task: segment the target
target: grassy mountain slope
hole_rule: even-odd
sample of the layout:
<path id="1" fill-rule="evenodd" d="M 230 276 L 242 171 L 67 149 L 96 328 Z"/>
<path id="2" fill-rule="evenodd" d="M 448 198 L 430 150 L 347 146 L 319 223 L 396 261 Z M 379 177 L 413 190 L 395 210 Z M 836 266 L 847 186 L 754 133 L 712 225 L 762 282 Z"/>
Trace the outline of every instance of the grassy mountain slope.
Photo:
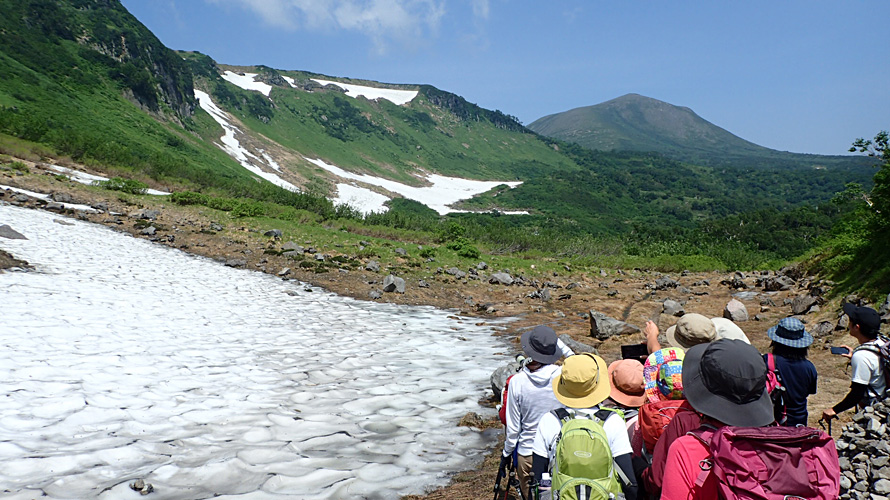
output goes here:
<path id="1" fill-rule="evenodd" d="M 572 169 L 577 167 L 510 117 L 478 107 L 457 96 L 429 86 L 394 85 L 360 80 L 336 79 L 341 82 L 384 88 L 419 91 L 419 95 L 406 105 L 397 105 L 385 99 L 371 100 L 346 96 L 340 89 L 333 86 L 323 88 L 310 79 L 334 80 L 327 76 L 297 71 L 280 71 L 264 67 L 212 67 L 217 64 L 205 56 L 192 53 L 185 55 L 198 75 L 198 85 L 207 87 L 215 102 L 236 116 L 249 130 L 307 158 L 321 158 L 348 170 L 364 172 L 416 184 L 418 170 L 476 179 L 515 180 L 541 169 Z M 269 99 L 262 98 L 259 92 L 243 90 L 217 76 L 224 69 L 257 74 L 257 78 L 273 86 Z M 290 77 L 298 87 L 292 87 L 282 76 Z"/>
<path id="2" fill-rule="evenodd" d="M 805 251 L 837 214 L 820 206 L 852 180 L 867 185 L 871 172 L 832 168 L 779 168 L 768 164 L 756 169 L 678 161 L 662 155 L 594 151 L 532 133 L 511 116 L 478 107 L 459 96 L 425 85 L 400 85 L 329 77 L 308 72 L 222 65 L 200 53 L 170 51 L 115 0 L 0 0 L 0 31 L 0 147 L 8 137 L 31 142 L 116 175 L 157 180 L 175 190 L 191 189 L 227 197 L 213 202 L 203 195 L 184 195 L 177 200 L 226 207 L 233 217 L 287 212 L 267 204 L 312 210 L 324 218 L 346 217 L 366 223 L 430 232 L 445 231 L 457 220 L 467 235 L 498 249 L 529 248 L 555 252 L 585 252 L 574 241 L 595 238 L 623 239 L 636 252 L 697 254 L 715 249 L 750 248 L 769 258 L 787 258 Z M 330 192 L 333 176 L 305 160 L 319 158 L 343 168 L 417 185 L 422 171 L 483 180 L 524 181 L 517 189 L 498 188 L 463 205 L 488 214 L 454 214 L 443 219 L 415 202 L 397 201 L 389 214 L 364 218 L 348 209 L 338 209 L 316 192 Z M 259 179 L 218 148 L 223 129 L 197 105 L 192 88 L 205 90 L 241 131 L 240 141 L 261 156 L 267 153 L 310 194 L 294 194 Z M 418 91 L 418 96 L 406 105 L 349 97 L 333 86 L 321 87 L 312 77 L 375 87 Z M 220 77 L 227 70 L 255 73 L 272 88 L 270 95 L 240 88 Z M 529 217 L 501 217 L 491 209 L 530 210 Z M 644 128 L 659 114 L 644 114 L 626 124 Z M 715 133 L 698 137 L 699 144 L 717 144 L 728 138 Z M 788 227 L 796 230 L 776 244 L 775 233 Z M 748 142 L 751 155 L 764 152 Z M 679 148 L 683 141 L 675 136 L 669 142 Z"/>
<path id="3" fill-rule="evenodd" d="M 576 143 L 586 148 L 607 151 L 654 151 L 679 160 L 716 167 L 729 166 L 743 168 L 848 168 L 856 170 L 871 165 L 866 159 L 859 157 L 798 154 L 772 150 L 744 140 L 698 116 L 689 108 L 676 106 L 636 94 L 629 94 L 597 105 L 577 108 L 541 118 L 528 125 L 529 129 L 546 136 Z"/>
<path id="4" fill-rule="evenodd" d="M 0 132 L 45 145 L 74 159 L 169 182 L 200 186 L 249 181 L 245 171 L 206 139 L 219 135 L 219 127 L 204 113 L 193 115 L 196 103 L 192 90 L 192 77 L 183 61 L 163 45 L 116 1 L 86 0 L 59 2 L 44 0 L 15 1 L 0 0 L 0 29 L 5 34 L 0 39 Z"/>

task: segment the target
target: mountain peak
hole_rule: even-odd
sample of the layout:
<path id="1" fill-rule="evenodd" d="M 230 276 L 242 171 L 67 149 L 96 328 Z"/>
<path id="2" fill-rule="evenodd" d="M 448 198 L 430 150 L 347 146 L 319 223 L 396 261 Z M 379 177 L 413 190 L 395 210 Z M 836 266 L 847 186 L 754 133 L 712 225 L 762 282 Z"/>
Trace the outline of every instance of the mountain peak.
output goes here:
<path id="1" fill-rule="evenodd" d="M 654 151 L 685 160 L 700 160 L 706 156 L 723 157 L 728 153 L 735 155 L 762 155 L 770 150 L 744 140 L 698 116 L 692 109 L 675 105 L 635 93 L 630 93 L 596 105 L 576 108 L 565 112 L 547 116 L 531 123 L 528 128 L 543 135 L 576 143 L 590 149 L 607 150 Z"/>

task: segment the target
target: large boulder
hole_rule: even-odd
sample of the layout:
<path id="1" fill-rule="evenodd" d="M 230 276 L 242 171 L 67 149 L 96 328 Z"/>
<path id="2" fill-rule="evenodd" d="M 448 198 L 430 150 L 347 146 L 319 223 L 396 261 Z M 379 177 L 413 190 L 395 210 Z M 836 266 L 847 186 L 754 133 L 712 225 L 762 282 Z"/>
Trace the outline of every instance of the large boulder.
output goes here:
<path id="1" fill-rule="evenodd" d="M 640 328 L 634 325 L 609 317 L 602 313 L 591 310 L 589 314 L 590 322 L 590 335 L 600 340 L 604 340 L 616 335 L 625 335 L 639 332 Z"/>
<path id="2" fill-rule="evenodd" d="M 405 293 L 405 280 L 390 274 L 384 278 L 383 285 L 383 292 L 395 292 L 403 294 Z"/>
<path id="3" fill-rule="evenodd" d="M 8 225 L 4 224 L 0 226 L 0 237 L 11 239 L 24 239 L 26 240 L 29 239 Z"/>
<path id="4" fill-rule="evenodd" d="M 791 289 L 795 284 L 794 280 L 787 276 L 776 276 L 767 278 L 762 281 L 762 284 L 764 291 L 786 291 Z"/>
<path id="5" fill-rule="evenodd" d="M 749 314 L 744 304 L 740 301 L 736 299 L 731 299 L 726 305 L 723 312 L 723 317 L 737 323 L 740 322 L 744 322 L 749 320 Z"/>
<path id="6" fill-rule="evenodd" d="M 503 272 L 499 272 L 491 275 L 489 279 L 490 284 L 500 285 L 504 285 L 508 286 L 513 284 L 515 280 L 509 273 Z"/>
<path id="7" fill-rule="evenodd" d="M 574 340 L 570 336 L 566 334 L 559 335 L 559 339 L 567 346 L 576 354 L 584 353 L 587 352 L 595 354 L 598 354 L 598 350 L 593 347 Z"/>
<path id="8" fill-rule="evenodd" d="M 809 295 L 804 295 L 793 298 L 791 306 L 792 315 L 800 315 L 805 314 L 810 311 L 811 308 L 817 304 L 818 300 L 816 297 Z"/>
<path id="9" fill-rule="evenodd" d="M 671 299 L 666 299 L 663 303 L 663 308 L 662 313 L 667 315 L 679 317 L 685 313 L 683 305 L 679 302 L 675 300 Z"/>
<path id="10" fill-rule="evenodd" d="M 490 382 L 493 395 L 497 401 L 500 401 L 503 389 L 506 384 L 507 378 L 521 370 L 523 365 L 518 361 L 513 361 L 496 369 L 490 376 Z"/>

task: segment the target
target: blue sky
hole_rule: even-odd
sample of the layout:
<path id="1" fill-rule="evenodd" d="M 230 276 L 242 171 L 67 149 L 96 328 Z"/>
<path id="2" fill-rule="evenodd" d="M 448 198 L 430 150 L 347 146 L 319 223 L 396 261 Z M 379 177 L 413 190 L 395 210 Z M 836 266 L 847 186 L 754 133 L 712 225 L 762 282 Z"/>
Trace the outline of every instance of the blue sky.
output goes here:
<path id="1" fill-rule="evenodd" d="M 392 83 L 426 83 L 457 94 L 481 106 L 514 115 L 527 124 L 543 116 L 636 93 L 692 109 L 703 118 L 743 138 L 773 149 L 807 153 L 845 154 L 852 140 L 890 129 L 890 65 L 886 61 L 890 40 L 885 23 L 890 16 L 890 2 L 883 0 L 830 1 L 816 0 L 753 0 L 744 2 L 660 0 L 628 2 L 609 1 L 465 0 L 122 0 L 122 4 L 171 48 L 199 51 L 226 65 L 264 65 L 283 70 L 307 70 L 331 76 L 360 78 Z"/>

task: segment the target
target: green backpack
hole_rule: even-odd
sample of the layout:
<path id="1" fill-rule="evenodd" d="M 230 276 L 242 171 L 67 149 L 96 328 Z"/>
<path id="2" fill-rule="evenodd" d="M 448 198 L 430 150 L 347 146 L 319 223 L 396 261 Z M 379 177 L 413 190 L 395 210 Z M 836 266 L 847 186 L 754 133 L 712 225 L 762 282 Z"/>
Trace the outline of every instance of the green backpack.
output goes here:
<path id="1" fill-rule="evenodd" d="M 605 500 L 623 497 L 621 486 L 618 479 L 618 468 L 614 464 L 609 442 L 603 427 L 603 422 L 616 411 L 609 409 L 601 408 L 591 417 L 584 415 L 576 415 L 575 410 L 561 408 L 552 411 L 563 424 L 555 445 L 555 453 L 550 465 L 552 499 L 557 500 Z"/>

